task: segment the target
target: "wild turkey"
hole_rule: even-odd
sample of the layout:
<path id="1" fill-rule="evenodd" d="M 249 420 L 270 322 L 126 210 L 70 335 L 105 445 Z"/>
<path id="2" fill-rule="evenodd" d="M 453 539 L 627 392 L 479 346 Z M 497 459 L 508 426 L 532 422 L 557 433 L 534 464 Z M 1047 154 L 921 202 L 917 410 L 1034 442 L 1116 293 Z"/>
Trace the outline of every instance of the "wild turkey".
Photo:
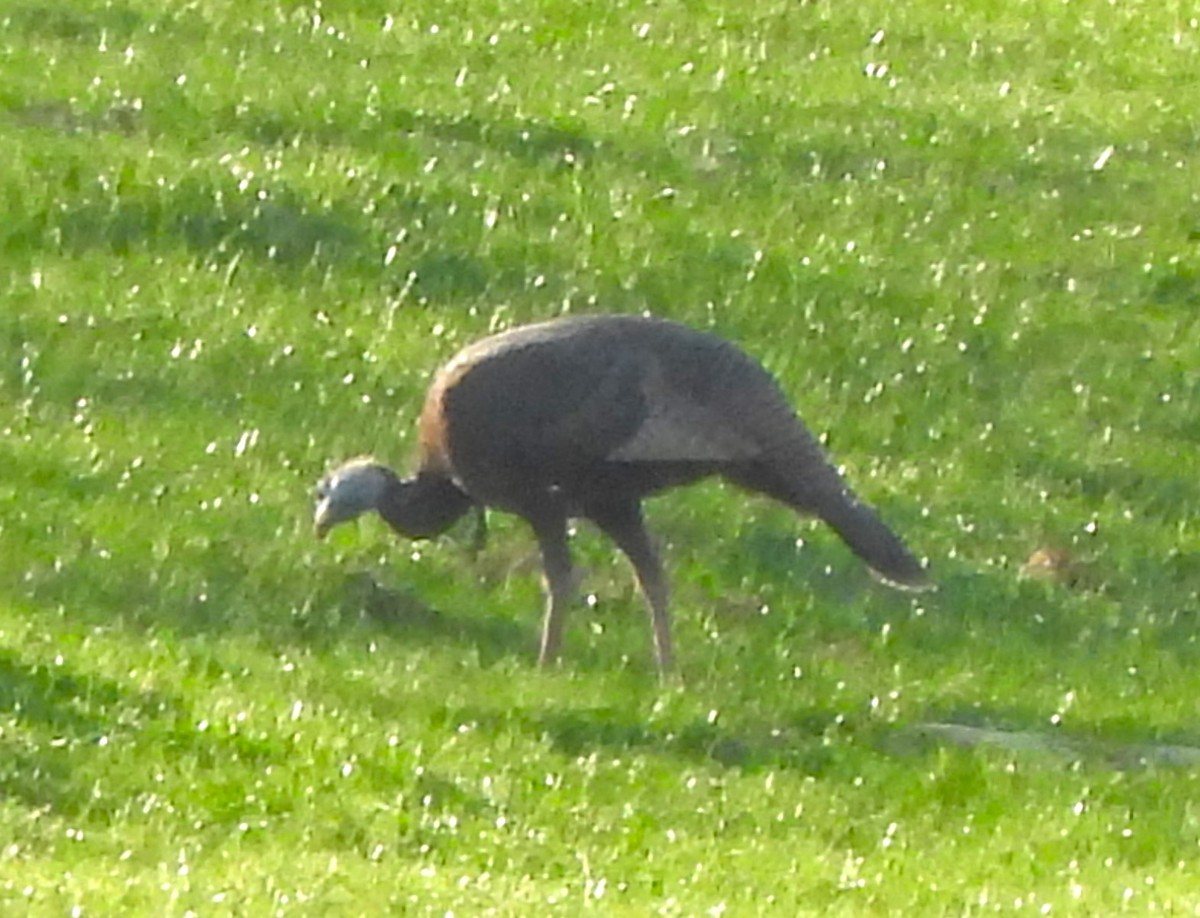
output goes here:
<path id="1" fill-rule="evenodd" d="M 642 497 L 714 474 L 824 520 L 887 583 L 916 589 L 926 585 L 925 570 L 871 509 L 852 494 L 765 369 L 730 342 L 668 321 L 632 316 L 567 317 L 509 330 L 467 346 L 434 377 L 419 422 L 419 459 L 415 476 L 404 479 L 372 459 L 355 459 L 335 469 L 318 485 L 314 527 L 321 538 L 332 526 L 374 509 L 396 531 L 413 539 L 437 536 L 474 506 L 491 506 L 515 513 L 531 524 L 541 551 L 548 593 L 539 660 L 543 665 L 558 657 L 566 610 L 576 588 L 567 539 L 568 518 L 585 517 L 597 525 L 630 559 L 651 614 L 657 662 L 664 675 L 673 665 L 666 578 L 642 517 Z"/>

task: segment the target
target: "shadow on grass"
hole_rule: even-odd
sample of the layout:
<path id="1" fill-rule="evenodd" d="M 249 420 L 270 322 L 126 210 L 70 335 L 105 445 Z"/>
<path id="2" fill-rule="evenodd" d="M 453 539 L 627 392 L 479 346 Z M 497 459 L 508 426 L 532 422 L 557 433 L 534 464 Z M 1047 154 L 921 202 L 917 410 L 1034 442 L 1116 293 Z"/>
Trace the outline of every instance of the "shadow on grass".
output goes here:
<path id="1" fill-rule="evenodd" d="M 120 706 L 127 707 L 140 716 L 156 716 L 168 707 L 167 697 L 154 693 L 142 693 L 131 699 L 129 693 L 103 677 L 76 675 L 60 658 L 46 662 L 28 662 L 10 649 L 0 649 L 0 709 L 18 714 L 26 726 L 48 731 L 53 735 L 95 740 L 113 725 L 95 711 Z"/>
<path id="2" fill-rule="evenodd" d="M 105 37 L 109 42 L 128 41 L 143 27 L 145 21 L 142 14 L 126 5 L 111 2 L 90 10 L 72 9 L 60 2 L 18 3 L 7 5 L 2 15 L 13 32 L 32 38 L 37 37 L 74 42 L 93 48 Z"/>
<path id="3" fill-rule="evenodd" d="M 0 588 L 0 597 L 13 605 L 29 605 L 51 615 L 66 611 L 77 624 L 116 627 L 137 634 L 153 628 L 174 636 L 244 634 L 275 648 L 300 646 L 320 651 L 381 637 L 416 646 L 461 648 L 486 666 L 508 656 L 532 658 L 536 642 L 533 622 L 527 626 L 480 609 L 469 613 L 433 608 L 412 589 L 381 586 L 367 573 L 347 573 L 331 567 L 329 578 L 296 577 L 290 585 L 257 568 L 235 540 L 225 537 L 188 536 L 171 545 L 169 559 L 161 561 L 131 545 L 113 557 L 99 551 L 89 534 L 64 520 L 56 552 L 32 562 L 26 571 L 15 571 Z M 159 512 L 169 516 L 173 512 L 168 501 Z M 23 530 L 13 527 L 10 532 L 18 538 Z"/>
<path id="4" fill-rule="evenodd" d="M 240 113 L 231 109 L 218 118 L 223 130 L 269 146 L 292 143 L 300 139 L 311 140 L 323 146 L 335 147 L 346 146 L 386 154 L 407 136 L 422 135 L 452 144 L 462 143 L 490 149 L 512 157 L 533 162 L 555 162 L 567 169 L 564 156 L 585 157 L 597 155 L 610 147 L 589 137 L 580 125 L 548 123 L 532 119 L 517 119 L 488 121 L 468 113 L 456 116 L 448 116 L 410 109 L 389 109 L 377 123 L 360 125 L 349 122 L 308 124 L 277 112 Z"/>
<path id="5" fill-rule="evenodd" d="M 360 254 L 365 231 L 348 205 L 318 202 L 290 187 L 278 184 L 260 199 L 231 179 L 223 182 L 190 176 L 166 187 L 139 184 L 132 170 L 106 191 L 82 188 L 81 164 L 73 164 L 59 178 L 65 193 L 63 199 L 44 209 L 29 209 L 10 220 L 5 229 L 5 246 L 10 249 L 35 248 L 52 235 L 60 247 L 73 255 L 98 247 L 119 256 L 140 245 L 155 249 L 180 244 L 195 254 L 227 261 L 242 251 L 286 267 L 304 266 L 316 260 L 326 263 L 342 263 Z"/>
<path id="6" fill-rule="evenodd" d="M 12 719 L 0 740 L 0 796 L 18 799 L 32 807 L 51 807 L 58 815 L 105 817 L 131 804 L 124 792 L 153 791 L 150 765 L 140 774 L 123 774 L 115 783 L 130 784 L 115 796 L 94 793 L 114 757 L 126 762 L 128 745 L 151 744 L 156 748 L 148 763 L 170 754 L 189 756 L 200 767 L 217 769 L 231 761 L 257 765 L 277 758 L 268 745 L 244 736 L 206 732 L 199 719 L 179 696 L 159 691 L 141 691 L 95 673 L 79 674 L 61 656 L 43 661 L 8 649 L 0 649 L 0 715 Z"/>
<path id="7" fill-rule="evenodd" d="M 45 249 L 77 255 L 100 250 L 121 258 L 135 251 L 163 252 L 181 249 L 208 266 L 232 272 L 244 262 L 274 269 L 281 283 L 298 284 L 335 270 L 340 275 L 357 277 L 386 292 L 410 294 L 426 303 L 456 303 L 491 291 L 498 295 L 524 289 L 529 279 L 520 237 L 507 250 L 477 255 L 471 229 L 456 225 L 440 228 L 437 216 L 459 208 L 454 192 L 441 195 L 410 193 L 398 185 L 388 185 L 370 205 L 379 211 L 370 219 L 363 216 L 364 201 L 350 197 L 315 197 L 277 179 L 266 185 L 243 186 L 234 178 L 189 175 L 167 185 L 147 184 L 138 177 L 136 164 L 123 167 L 126 173 L 104 188 L 82 187 L 88 164 L 81 158 L 64 166 L 52 204 L 14 195 L 8 220 L 0 231 L 0 249 L 16 256 Z M 393 226 L 414 224 L 430 228 L 391 265 L 383 264 Z M 567 254 L 545 244 L 538 249 L 538 273 L 553 279 L 565 274 Z"/>
<path id="8" fill-rule="evenodd" d="M 106 829 L 128 818 L 130 811 L 146 813 L 159 810 L 190 823 L 245 828 L 259 817 L 287 814 L 307 804 L 287 777 L 295 763 L 295 737 L 239 732 L 222 723 L 210 723 L 177 694 L 138 690 L 103 676 L 77 673 L 63 659 L 41 660 L 0 649 L 0 800 L 15 800 L 33 811 L 71 820 L 76 829 L 89 823 Z M 366 762 L 361 770 L 379 799 L 394 799 L 398 792 L 421 805 L 401 811 L 401 833 L 417 837 L 422 830 L 410 809 L 421 814 L 443 810 L 468 814 L 490 812 L 489 805 L 430 768 L 400 775 Z M 308 794 L 337 796 L 338 752 L 331 752 L 332 760 L 305 761 L 300 769 L 313 772 Z M 221 664 L 215 659 L 184 662 L 185 668 L 198 667 L 210 678 L 221 676 Z M 335 834 L 357 831 L 352 823 L 334 828 Z M 325 751 L 305 750 L 305 756 L 323 755 Z M 277 773 L 282 780 L 262 779 Z"/>
<path id="9" fill-rule="evenodd" d="M 789 769 L 813 776 L 834 775 L 839 759 L 838 744 L 829 742 L 830 735 L 838 729 L 839 719 L 835 711 L 816 708 L 792 713 L 777 727 L 733 731 L 702 717 L 683 724 L 663 725 L 648 724 L 636 713 L 616 706 L 568 710 L 508 709 L 500 713 L 492 709 L 455 710 L 455 720 L 471 722 L 483 733 L 498 735 L 517 732 L 536 740 L 546 740 L 561 754 L 575 758 L 599 753 L 616 758 L 633 754 L 661 755 L 696 764 L 708 763 L 750 772 L 772 769 Z"/>
<path id="10" fill-rule="evenodd" d="M 466 614 L 426 604 L 415 590 L 383 586 L 365 571 L 340 574 L 317 594 L 303 604 L 292 625 L 293 633 L 308 644 L 330 645 L 343 643 L 348 627 L 358 632 L 386 636 L 400 643 L 437 648 L 458 647 L 468 652 L 485 668 L 506 657 L 532 657 L 536 642 L 533 628 L 489 612 L 485 607 Z"/>

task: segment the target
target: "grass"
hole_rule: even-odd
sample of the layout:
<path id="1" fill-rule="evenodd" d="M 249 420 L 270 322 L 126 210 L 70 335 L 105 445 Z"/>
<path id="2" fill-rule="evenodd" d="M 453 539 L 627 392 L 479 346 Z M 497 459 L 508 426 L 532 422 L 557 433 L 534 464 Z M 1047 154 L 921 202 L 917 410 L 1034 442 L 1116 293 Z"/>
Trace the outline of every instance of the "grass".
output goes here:
<path id="1" fill-rule="evenodd" d="M 1191 105 L 1200 29 L 1183 3 L 882 3 L 434 3 L 102 2 L 6 3 L 0 17 L 0 780 L 0 906 L 5 914 L 780 914 L 1195 913 L 1200 814 L 1192 769 L 1117 767 L 1102 750 L 1153 743 L 1196 744 L 1198 544 L 1200 142 Z M 414 413 L 431 370 L 461 344 L 495 328 L 566 311 L 650 311 L 718 331 L 764 359 L 864 494 L 930 559 L 942 589 L 919 599 L 878 589 L 829 533 L 714 484 L 666 496 L 650 508 L 671 562 L 685 689 L 657 686 L 641 606 L 612 547 L 585 530 L 576 541 L 592 601 L 572 619 L 565 665 L 548 673 L 532 666 L 541 600 L 528 532 L 495 516 L 490 549 L 473 561 L 467 531 L 414 547 L 367 521 L 317 545 L 309 533 L 310 486 L 330 460 L 370 450 L 402 467 L 411 454 Z M 1067 737 L 1079 753 L 933 744 L 918 728 L 938 721 Z M 1042 546 L 1069 550 L 1084 573 L 1069 582 L 1021 579 L 1020 563 Z"/>

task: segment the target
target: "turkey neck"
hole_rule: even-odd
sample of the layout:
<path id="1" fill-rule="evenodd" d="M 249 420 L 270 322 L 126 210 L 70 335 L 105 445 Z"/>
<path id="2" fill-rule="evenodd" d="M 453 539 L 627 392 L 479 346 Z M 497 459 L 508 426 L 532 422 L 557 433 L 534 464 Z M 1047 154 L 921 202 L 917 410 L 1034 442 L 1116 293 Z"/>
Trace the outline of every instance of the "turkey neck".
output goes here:
<path id="1" fill-rule="evenodd" d="M 420 474 L 415 477 L 403 480 L 396 478 L 389 486 L 378 508 L 379 515 L 397 532 L 410 538 L 427 538 L 437 536 L 447 529 L 471 508 L 473 501 L 449 480 L 438 475 Z"/>

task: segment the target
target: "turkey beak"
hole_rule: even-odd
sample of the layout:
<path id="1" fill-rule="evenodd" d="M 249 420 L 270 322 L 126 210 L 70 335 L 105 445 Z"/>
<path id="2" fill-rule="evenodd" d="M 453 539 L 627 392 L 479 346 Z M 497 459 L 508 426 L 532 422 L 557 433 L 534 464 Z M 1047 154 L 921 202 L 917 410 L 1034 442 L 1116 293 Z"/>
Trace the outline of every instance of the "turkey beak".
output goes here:
<path id="1" fill-rule="evenodd" d="M 330 502 L 328 498 L 322 498 L 318 503 L 314 513 L 314 529 L 316 537 L 320 540 L 323 540 L 335 522 L 332 516 Z"/>

